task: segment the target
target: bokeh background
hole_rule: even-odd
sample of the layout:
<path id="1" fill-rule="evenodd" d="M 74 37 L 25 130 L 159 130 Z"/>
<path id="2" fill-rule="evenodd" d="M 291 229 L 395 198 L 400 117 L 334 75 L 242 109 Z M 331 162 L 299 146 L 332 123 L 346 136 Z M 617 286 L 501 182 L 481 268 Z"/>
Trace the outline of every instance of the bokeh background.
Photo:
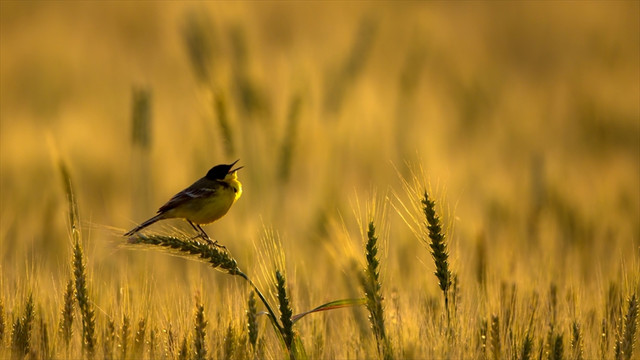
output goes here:
<path id="1" fill-rule="evenodd" d="M 496 310 L 501 284 L 516 284 L 521 294 L 546 293 L 551 283 L 580 299 L 577 314 L 595 340 L 607 289 L 614 283 L 626 294 L 638 289 L 640 218 L 640 8 L 637 1 L 479 3 L 475 2 L 62 2 L 3 1 L 1 5 L 0 124 L 0 283 L 6 311 L 17 311 L 27 292 L 34 291 L 42 312 L 55 324 L 69 271 L 70 249 L 65 200 L 56 160 L 63 159 L 69 166 L 78 198 L 86 255 L 99 324 L 107 318 L 150 316 L 160 330 L 170 323 L 178 330 L 189 330 L 194 293 L 200 293 L 210 315 L 212 339 L 234 321 L 240 329 L 247 290 L 243 283 L 200 264 L 154 251 L 130 251 L 119 235 L 152 215 L 160 205 L 215 165 L 240 160 L 244 194 L 225 218 L 205 229 L 229 248 L 243 269 L 259 278 L 272 270 L 266 245 L 281 242 L 294 306 L 299 312 L 328 301 L 360 294 L 356 275 L 362 268 L 362 231 L 372 214 L 381 231 L 383 277 L 398 355 L 419 355 L 431 348 L 417 340 L 428 328 L 413 316 L 439 295 L 429 250 L 412 231 L 422 225 L 418 197 L 425 188 L 435 194 L 447 227 L 452 267 L 459 276 L 469 317 L 476 320 Z M 352 332 L 357 322 L 338 310 L 300 324 L 303 338 L 319 357 L 364 356 L 348 349 L 359 337 Z M 477 300 L 478 270 L 486 256 L 487 299 Z M 190 230 L 179 221 L 155 225 L 150 231 Z M 585 350 L 595 355 L 597 343 Z"/>

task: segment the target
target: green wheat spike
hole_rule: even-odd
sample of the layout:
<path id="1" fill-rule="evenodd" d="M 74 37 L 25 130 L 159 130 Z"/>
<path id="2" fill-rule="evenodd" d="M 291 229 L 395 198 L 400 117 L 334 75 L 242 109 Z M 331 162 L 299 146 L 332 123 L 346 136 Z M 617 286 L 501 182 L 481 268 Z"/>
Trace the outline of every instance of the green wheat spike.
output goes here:
<path id="1" fill-rule="evenodd" d="M 6 324 L 5 323 L 4 304 L 3 300 L 0 296 L 0 345 L 1 345 L 4 338 L 5 328 Z"/>
<path id="2" fill-rule="evenodd" d="M 500 328 L 500 323 L 498 315 L 491 315 L 491 325 L 490 329 L 491 335 L 491 352 L 493 360 L 499 360 L 501 357 L 501 351 Z"/>
<path id="3" fill-rule="evenodd" d="M 384 320 L 384 308 L 382 302 L 383 298 L 381 290 L 382 287 L 379 278 L 379 261 L 377 256 L 378 250 L 377 244 L 378 238 L 375 232 L 375 226 L 372 220 L 368 225 L 366 249 L 365 256 L 367 265 L 364 275 L 361 279 L 362 284 L 365 291 L 366 302 L 366 306 L 369 311 L 369 317 L 375 336 L 379 351 L 385 359 L 389 359 L 393 357 L 393 353 L 390 342 L 387 336 Z"/>
<path id="4" fill-rule="evenodd" d="M 144 88 L 137 88 L 133 90 L 132 113 L 132 144 L 146 151 L 150 150 L 151 140 L 151 121 L 152 117 L 151 106 L 151 90 Z"/>
<path id="5" fill-rule="evenodd" d="M 122 359 L 127 359 L 129 339 L 130 333 L 130 321 L 128 316 L 124 315 L 123 318 L 121 332 L 120 336 L 121 356 Z"/>
<path id="6" fill-rule="evenodd" d="M 148 356 L 150 360 L 155 360 L 156 356 L 156 350 L 157 342 L 156 344 L 157 338 L 157 328 L 154 326 L 150 331 L 149 335 L 148 352 Z"/>
<path id="7" fill-rule="evenodd" d="M 138 326 L 135 335 L 133 345 L 133 352 L 136 357 L 141 358 L 144 348 L 145 337 L 146 329 L 146 320 L 143 318 L 141 318 L 138 323 Z"/>
<path id="8" fill-rule="evenodd" d="M 532 355 L 533 347 L 533 340 L 530 334 L 526 334 L 525 337 L 522 347 L 521 354 L 519 359 L 522 360 L 530 360 Z"/>
<path id="9" fill-rule="evenodd" d="M 293 314 L 287 294 L 286 290 L 285 279 L 280 270 L 276 270 L 276 285 L 278 297 L 278 301 L 281 315 L 280 318 L 282 326 L 282 333 L 286 348 L 289 350 L 290 354 L 293 354 L 292 348 L 294 337 L 292 316 Z"/>
<path id="10" fill-rule="evenodd" d="M 563 335 L 561 334 L 557 334 L 554 339 L 552 350 L 549 357 L 550 360 L 561 360 L 564 358 L 564 354 Z"/>
<path id="11" fill-rule="evenodd" d="M 116 341 L 116 329 L 114 320 L 108 319 L 107 325 L 103 331 L 102 337 L 103 341 L 102 347 L 103 351 L 103 357 L 106 359 L 113 359 L 114 346 Z"/>
<path id="12" fill-rule="evenodd" d="M 70 278 L 67 283 L 65 292 L 64 297 L 63 307 L 61 312 L 61 316 L 59 326 L 59 331 L 64 342 L 65 348 L 65 352 L 68 356 L 70 342 L 73 335 L 73 321 L 75 317 L 74 310 L 74 297 L 75 299 L 74 286 L 73 282 Z"/>
<path id="13" fill-rule="evenodd" d="M 47 324 L 43 318 L 42 309 L 38 312 L 40 313 L 39 325 L 40 335 L 40 354 L 43 360 L 52 359 L 51 343 L 50 345 L 49 333 L 48 329 Z"/>
<path id="14" fill-rule="evenodd" d="M 248 302 L 247 319 L 247 326 L 248 330 L 249 342 L 255 352 L 257 343 L 258 335 L 257 312 L 255 293 L 254 291 L 251 291 Z"/>
<path id="15" fill-rule="evenodd" d="M 215 56 L 216 48 L 213 39 L 214 31 L 213 24 L 206 12 L 200 12 L 192 11 L 187 14 L 186 19 L 181 29 L 183 42 L 184 42 L 193 69 L 196 76 L 197 80 L 204 84 L 208 83 L 211 79 L 211 69 Z"/>
<path id="16" fill-rule="evenodd" d="M 573 356 L 573 359 L 579 360 L 583 360 L 583 354 L 582 333 L 581 328 L 579 323 L 575 319 L 572 324 L 571 333 L 571 344 Z"/>
<path id="17" fill-rule="evenodd" d="M 83 348 L 85 348 L 89 358 L 93 358 L 95 354 L 96 339 L 95 336 L 95 318 L 94 311 L 90 302 L 88 293 L 86 277 L 86 269 L 84 261 L 83 252 L 82 248 L 78 239 L 76 238 L 73 249 L 73 266 L 75 279 L 76 295 L 81 314 L 82 320 Z"/>
<path id="18" fill-rule="evenodd" d="M 30 352 L 31 348 L 32 333 L 34 316 L 34 306 L 32 294 L 29 294 L 25 304 L 24 315 L 16 319 L 13 325 L 11 342 L 12 346 L 12 358 L 22 358 Z"/>
<path id="19" fill-rule="evenodd" d="M 86 351 L 88 358 L 93 358 L 95 354 L 96 341 L 95 332 L 95 314 L 91 303 L 89 299 L 89 295 L 87 287 L 87 278 L 83 252 L 81 244 L 78 209 L 70 173 L 65 163 L 61 159 L 58 165 L 63 180 L 64 188 L 68 202 L 68 212 L 69 222 L 73 244 L 72 266 L 75 282 L 75 292 L 81 314 L 82 324 L 82 349 Z"/>
<path id="20" fill-rule="evenodd" d="M 206 320 L 204 312 L 204 305 L 200 303 L 198 299 L 196 299 L 196 309 L 194 315 L 195 319 L 194 332 L 193 355 L 193 359 L 199 360 L 203 360 L 207 358 L 206 337 L 206 328 L 208 323 Z"/>
<path id="21" fill-rule="evenodd" d="M 286 181 L 290 178 L 292 158 L 294 152 L 295 142 L 297 135 L 297 131 L 302 105 L 302 97 L 300 94 L 296 94 L 291 101 L 288 114 L 286 130 L 281 149 L 281 156 L 280 160 L 279 173 L 281 181 Z"/>
<path id="22" fill-rule="evenodd" d="M 449 315 L 449 292 L 452 282 L 452 277 L 449 268 L 447 248 L 445 238 L 439 218 L 435 211 L 435 202 L 430 199 L 426 190 L 422 202 L 423 208 L 427 223 L 428 235 L 431 240 L 429 245 L 432 251 L 431 253 L 436 266 L 436 270 L 435 274 L 439 282 L 439 285 L 444 295 L 445 301 L 445 307 L 448 319 Z"/>
<path id="23" fill-rule="evenodd" d="M 178 355 L 178 359 L 181 360 L 186 360 L 189 358 L 188 353 L 188 343 L 186 334 L 183 338 Z"/>
<path id="24" fill-rule="evenodd" d="M 621 340 L 616 342 L 616 350 L 615 348 L 616 359 L 623 359 L 627 360 L 631 359 L 636 339 L 636 331 L 637 327 L 639 306 L 636 294 L 633 294 L 628 303 L 628 310 L 624 318 L 624 331 Z"/>
<path id="25" fill-rule="evenodd" d="M 224 351 L 224 359 L 233 359 L 237 357 L 236 355 L 237 345 L 236 347 L 237 338 L 235 330 L 232 323 L 230 322 L 227 327 L 226 334 L 225 334 L 223 347 Z"/>

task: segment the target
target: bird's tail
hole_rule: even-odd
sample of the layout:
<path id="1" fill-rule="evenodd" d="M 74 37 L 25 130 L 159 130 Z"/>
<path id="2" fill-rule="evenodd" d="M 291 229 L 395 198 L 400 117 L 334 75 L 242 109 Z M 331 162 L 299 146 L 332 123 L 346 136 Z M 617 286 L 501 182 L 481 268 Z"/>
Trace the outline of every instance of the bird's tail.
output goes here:
<path id="1" fill-rule="evenodd" d="M 147 220 L 138 226 L 128 232 L 123 235 L 129 237 L 130 236 L 136 233 L 146 227 L 160 220 L 164 219 L 164 213 L 161 213 Z"/>

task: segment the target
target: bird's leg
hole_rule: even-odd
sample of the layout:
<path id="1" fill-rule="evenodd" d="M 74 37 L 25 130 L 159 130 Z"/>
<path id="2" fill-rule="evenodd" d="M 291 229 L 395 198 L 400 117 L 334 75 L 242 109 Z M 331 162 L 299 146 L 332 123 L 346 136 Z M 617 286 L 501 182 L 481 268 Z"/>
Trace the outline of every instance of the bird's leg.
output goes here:
<path id="1" fill-rule="evenodd" d="M 211 239 L 208 235 L 201 227 L 199 224 L 195 224 L 189 220 L 187 220 L 194 230 L 195 230 L 199 233 L 194 239 L 199 237 L 203 239 L 208 243 L 211 245 L 216 246 L 222 248 L 226 250 L 226 247 L 222 245 L 218 244 L 218 242 Z"/>
<path id="2" fill-rule="evenodd" d="M 198 234 L 198 235 L 191 239 L 201 238 L 211 244 L 213 242 L 200 226 L 195 224 L 189 220 L 187 220 L 187 221 Z"/>
<path id="3" fill-rule="evenodd" d="M 224 245 L 220 245 L 217 240 L 212 240 L 200 226 L 201 225 L 196 225 L 197 227 L 206 238 L 205 238 L 211 245 L 227 250 L 225 246 Z"/>
<path id="4" fill-rule="evenodd" d="M 196 224 L 197 229 L 205 240 L 210 243 L 213 244 L 214 242 L 202 228 L 199 224 Z"/>

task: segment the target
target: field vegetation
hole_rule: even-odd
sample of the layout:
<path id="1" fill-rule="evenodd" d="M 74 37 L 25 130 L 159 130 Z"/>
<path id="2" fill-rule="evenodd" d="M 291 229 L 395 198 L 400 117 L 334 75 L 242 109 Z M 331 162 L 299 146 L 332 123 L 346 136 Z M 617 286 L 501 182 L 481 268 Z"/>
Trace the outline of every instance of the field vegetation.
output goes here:
<path id="1" fill-rule="evenodd" d="M 640 288 L 640 6 L 637 1 L 541 2 L 2 2 L 0 9 L 0 358 L 25 359 L 535 359 L 640 359 L 638 319 Z M 212 247 L 193 238 L 193 230 L 182 220 L 163 221 L 128 239 L 121 235 L 150 216 L 171 196 L 205 174 L 210 167 L 238 159 L 244 194 L 225 217 L 204 229 L 224 247 Z"/>

